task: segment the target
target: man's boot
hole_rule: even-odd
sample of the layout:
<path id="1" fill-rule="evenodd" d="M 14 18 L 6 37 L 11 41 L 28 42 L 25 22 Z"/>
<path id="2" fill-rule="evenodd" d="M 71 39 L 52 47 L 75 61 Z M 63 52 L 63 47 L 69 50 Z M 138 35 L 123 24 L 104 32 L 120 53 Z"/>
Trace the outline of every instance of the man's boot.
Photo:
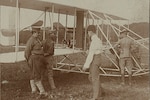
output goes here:
<path id="1" fill-rule="evenodd" d="M 48 97 L 47 91 L 46 93 L 45 90 L 43 86 L 41 81 L 36 81 L 36 83 L 35 81 L 36 85 L 38 88 L 40 92 L 40 96 L 37 98 L 44 98 Z"/>
<path id="2" fill-rule="evenodd" d="M 123 73 L 121 76 L 121 85 L 125 85 L 125 78 Z"/>
<path id="3" fill-rule="evenodd" d="M 131 87 L 132 83 L 132 75 L 130 73 L 129 78 L 129 84 Z"/>

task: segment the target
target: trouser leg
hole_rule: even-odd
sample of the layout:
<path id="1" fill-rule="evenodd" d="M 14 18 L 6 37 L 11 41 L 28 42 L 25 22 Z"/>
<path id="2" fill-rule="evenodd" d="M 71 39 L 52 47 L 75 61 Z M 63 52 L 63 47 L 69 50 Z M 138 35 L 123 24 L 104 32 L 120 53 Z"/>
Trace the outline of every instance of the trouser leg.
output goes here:
<path id="1" fill-rule="evenodd" d="M 56 88 L 53 77 L 53 71 L 51 70 L 49 71 L 48 72 L 48 80 L 51 87 L 51 89 L 55 89 Z"/>
<path id="2" fill-rule="evenodd" d="M 93 79 L 92 85 L 93 83 L 92 87 L 93 85 L 93 98 L 97 99 L 98 98 L 101 96 L 101 87 L 99 78 L 98 78 L 94 80 Z"/>
<path id="3" fill-rule="evenodd" d="M 123 84 L 124 86 L 125 82 L 125 74 L 124 76 L 125 70 L 125 61 L 122 57 L 119 62 L 121 71 L 121 84 Z"/>
<path id="4" fill-rule="evenodd" d="M 128 58 L 126 62 L 127 70 L 128 68 L 129 80 L 129 85 L 131 85 L 132 79 L 132 69 L 133 65 L 132 60 L 131 58 Z"/>
<path id="5" fill-rule="evenodd" d="M 47 60 L 48 64 L 47 66 L 48 74 L 48 80 L 51 87 L 51 89 L 55 89 L 56 88 L 53 77 L 53 70 L 54 62 L 54 58 L 51 56 L 47 58 L 48 62 Z"/>
<path id="6" fill-rule="evenodd" d="M 37 88 L 34 80 L 30 80 L 30 84 L 32 93 L 35 93 L 37 90 Z"/>
<path id="7" fill-rule="evenodd" d="M 93 91 L 93 97 L 94 99 L 98 99 L 101 95 L 101 91 L 102 93 L 101 88 L 100 79 L 99 75 L 99 71 L 98 66 L 91 66 L 93 67 L 89 69 L 92 70 L 90 72 L 92 85 Z"/>

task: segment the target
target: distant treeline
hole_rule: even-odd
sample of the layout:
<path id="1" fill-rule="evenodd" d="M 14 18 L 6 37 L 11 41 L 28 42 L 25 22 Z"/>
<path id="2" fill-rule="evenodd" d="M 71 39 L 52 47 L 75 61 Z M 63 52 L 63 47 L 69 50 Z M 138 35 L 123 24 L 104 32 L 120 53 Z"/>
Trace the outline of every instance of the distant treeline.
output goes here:
<path id="1" fill-rule="evenodd" d="M 143 22 L 141 23 L 133 23 L 129 25 L 129 29 L 130 29 L 136 33 L 144 38 L 150 37 L 149 36 L 149 23 Z M 118 39 L 118 38 L 112 28 L 109 26 L 104 24 L 103 26 L 100 25 L 101 28 L 103 28 L 103 30 L 106 35 L 107 36 L 108 36 L 110 41 L 112 42 L 116 42 Z M 21 43 L 25 44 L 31 35 L 31 32 L 27 31 L 21 31 L 19 37 L 20 35 L 20 43 Z M 59 31 L 59 34 L 58 39 L 60 44 L 63 39 L 64 39 L 65 29 L 61 28 Z M 99 33 L 99 37 L 105 42 L 106 42 L 105 37 L 104 39 L 104 35 L 103 37 L 100 31 Z M 72 36 L 71 33 L 68 33 L 67 36 L 67 38 L 70 38 Z M 130 33 L 130 35 L 136 39 L 138 39 L 138 37 Z M 116 26 L 118 29 L 119 27 L 118 25 L 113 25 Z M 122 29 L 124 28 L 120 27 L 121 31 Z M 41 35 L 42 37 L 42 33 L 41 31 Z M 126 25 L 125 25 L 126 27 L 128 26 Z"/>

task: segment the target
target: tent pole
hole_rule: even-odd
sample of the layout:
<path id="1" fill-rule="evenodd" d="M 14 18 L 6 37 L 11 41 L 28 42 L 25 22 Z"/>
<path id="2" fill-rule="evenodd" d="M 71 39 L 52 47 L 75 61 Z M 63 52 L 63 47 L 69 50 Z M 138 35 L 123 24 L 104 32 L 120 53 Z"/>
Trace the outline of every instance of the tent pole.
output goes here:
<path id="1" fill-rule="evenodd" d="M 18 0 L 16 0 L 16 41 L 15 46 L 16 44 L 15 49 L 15 54 L 16 58 L 15 61 L 17 61 L 17 57 L 19 49 L 18 50 L 19 40 L 19 35 L 18 37 L 19 33 L 19 16 L 20 18 L 19 13 L 19 4 Z"/>

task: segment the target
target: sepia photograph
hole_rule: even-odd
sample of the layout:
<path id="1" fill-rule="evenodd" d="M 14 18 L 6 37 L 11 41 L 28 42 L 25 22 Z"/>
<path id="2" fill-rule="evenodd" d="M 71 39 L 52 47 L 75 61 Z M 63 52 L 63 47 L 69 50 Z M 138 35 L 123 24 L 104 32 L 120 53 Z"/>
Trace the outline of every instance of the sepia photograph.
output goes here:
<path id="1" fill-rule="evenodd" d="M 0 100 L 150 100 L 150 91 L 149 42 L 149 8 L 150 0 L 0 0 Z"/>

